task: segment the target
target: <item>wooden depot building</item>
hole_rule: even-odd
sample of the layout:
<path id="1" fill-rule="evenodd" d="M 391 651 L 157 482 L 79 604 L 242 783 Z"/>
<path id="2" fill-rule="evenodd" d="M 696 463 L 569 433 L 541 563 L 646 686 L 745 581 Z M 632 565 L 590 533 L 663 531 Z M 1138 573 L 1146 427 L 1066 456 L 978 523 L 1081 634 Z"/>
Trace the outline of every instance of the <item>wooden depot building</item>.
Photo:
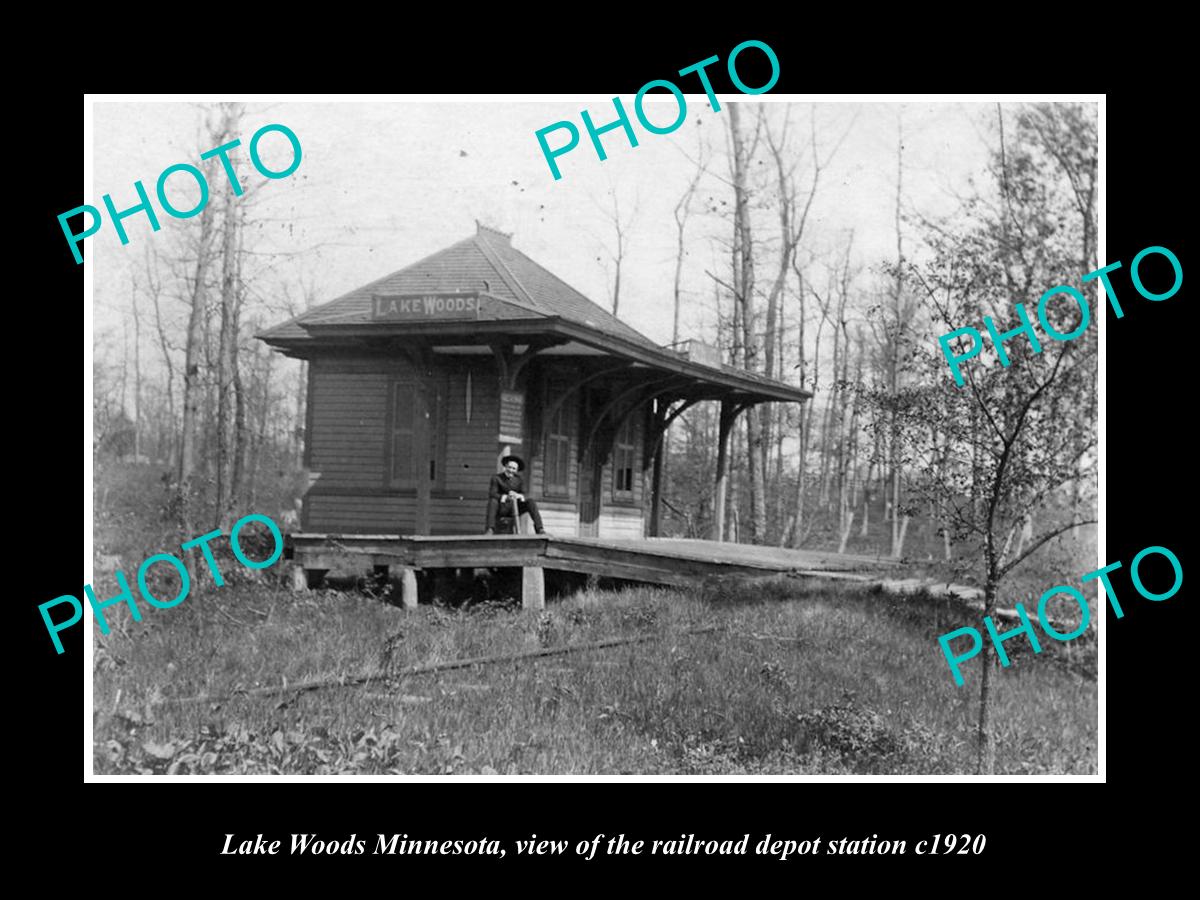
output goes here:
<path id="1" fill-rule="evenodd" d="M 527 493 L 538 501 L 547 531 L 555 538 L 640 538 L 658 533 L 657 485 L 664 431 L 681 412 L 701 401 L 720 401 L 722 411 L 716 497 L 724 497 L 728 434 L 737 415 L 751 405 L 771 401 L 803 401 L 810 393 L 722 364 L 716 351 L 692 341 L 683 352 L 661 348 L 513 247 L 510 235 L 479 225 L 475 234 L 409 266 L 259 334 L 259 338 L 289 356 L 309 361 L 304 455 L 311 482 L 302 506 L 303 532 L 352 535 L 479 535 L 484 531 L 489 481 L 507 452 L 524 458 Z"/>

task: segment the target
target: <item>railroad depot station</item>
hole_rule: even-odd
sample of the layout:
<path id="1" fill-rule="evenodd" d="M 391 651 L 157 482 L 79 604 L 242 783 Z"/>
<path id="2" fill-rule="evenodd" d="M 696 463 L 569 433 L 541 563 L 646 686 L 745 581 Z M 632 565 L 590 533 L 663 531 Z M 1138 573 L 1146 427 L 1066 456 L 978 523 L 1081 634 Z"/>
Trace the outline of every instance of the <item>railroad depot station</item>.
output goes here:
<path id="1" fill-rule="evenodd" d="M 714 498 L 719 539 L 730 433 L 737 416 L 751 405 L 773 401 L 802 402 L 810 393 L 721 363 L 716 351 L 695 341 L 678 350 L 659 347 L 515 248 L 509 235 L 478 224 L 475 235 L 260 334 L 259 338 L 289 356 L 309 361 L 304 457 L 311 484 L 303 500 L 300 533 L 288 536 L 298 580 L 313 586 L 332 568 L 399 569 L 405 605 L 416 604 L 415 568 L 523 567 L 525 605 L 542 605 L 542 568 L 669 584 L 689 583 L 710 573 L 792 571 L 813 563 L 811 554 L 706 541 L 656 540 L 659 532 L 663 435 L 677 416 L 701 401 L 720 402 L 720 441 Z M 489 480 L 510 452 L 523 458 L 526 492 L 538 502 L 548 534 L 484 535 Z"/>

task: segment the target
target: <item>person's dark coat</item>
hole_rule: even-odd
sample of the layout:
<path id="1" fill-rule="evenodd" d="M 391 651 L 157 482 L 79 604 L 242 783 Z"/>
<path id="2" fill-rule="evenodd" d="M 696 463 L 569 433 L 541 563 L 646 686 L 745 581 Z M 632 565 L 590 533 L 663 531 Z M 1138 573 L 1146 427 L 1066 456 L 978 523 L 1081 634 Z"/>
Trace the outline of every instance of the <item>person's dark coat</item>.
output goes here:
<path id="1" fill-rule="evenodd" d="M 506 472 L 500 472 L 492 476 L 489 487 L 489 500 L 495 499 L 499 501 L 505 498 L 509 492 L 524 494 L 525 490 L 523 479 L 520 473 L 511 476 Z"/>
<path id="2" fill-rule="evenodd" d="M 492 475 L 489 485 L 489 494 L 487 512 L 486 528 L 489 532 L 495 529 L 497 517 L 501 511 L 507 514 L 511 513 L 512 505 L 507 502 L 508 493 L 513 492 L 525 495 L 525 486 L 521 474 L 509 475 L 506 471 Z M 532 519 L 537 534 L 545 533 L 536 502 L 526 496 L 526 500 L 518 501 L 517 515 L 528 512 Z"/>

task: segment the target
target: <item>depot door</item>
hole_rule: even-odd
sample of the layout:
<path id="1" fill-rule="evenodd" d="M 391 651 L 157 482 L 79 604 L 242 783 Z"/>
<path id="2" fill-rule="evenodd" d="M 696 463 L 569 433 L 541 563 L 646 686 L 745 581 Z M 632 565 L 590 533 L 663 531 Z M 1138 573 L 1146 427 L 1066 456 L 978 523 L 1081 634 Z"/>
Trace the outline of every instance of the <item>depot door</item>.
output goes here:
<path id="1" fill-rule="evenodd" d="M 425 379 L 399 379 L 393 382 L 393 402 L 388 424 L 392 434 L 390 453 L 391 479 L 390 488 L 415 492 L 415 504 L 412 522 L 412 533 L 422 535 L 431 534 L 431 493 L 443 487 L 445 451 L 445 405 L 447 393 L 444 379 L 429 377 Z M 399 530 L 407 530 L 403 524 Z"/>

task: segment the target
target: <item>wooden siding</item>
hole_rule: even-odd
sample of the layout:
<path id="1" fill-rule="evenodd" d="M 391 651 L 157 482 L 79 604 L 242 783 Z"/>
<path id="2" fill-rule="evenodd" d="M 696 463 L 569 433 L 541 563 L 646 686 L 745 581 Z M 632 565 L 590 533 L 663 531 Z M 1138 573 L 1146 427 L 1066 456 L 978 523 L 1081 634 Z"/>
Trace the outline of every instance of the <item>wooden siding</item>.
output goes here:
<path id="1" fill-rule="evenodd" d="M 305 497 L 303 523 L 305 530 L 318 532 L 374 534 L 398 534 L 411 533 L 415 519 L 416 507 L 415 491 L 407 496 L 380 493 L 372 494 L 331 494 L 311 492 Z"/>
<path id="2" fill-rule="evenodd" d="M 371 534 L 412 534 L 415 528 L 416 508 L 416 492 L 398 493 L 374 493 L 311 493 L 305 498 L 303 525 L 305 530 L 317 532 Z M 430 500 L 430 533 L 437 535 L 479 534 L 483 532 L 486 509 L 486 493 L 475 496 L 433 496 Z"/>
<path id="3" fill-rule="evenodd" d="M 395 378 L 415 377 L 414 368 L 401 358 L 314 360 L 310 370 L 309 405 L 310 426 L 306 446 L 314 483 L 303 506 L 303 528 L 314 531 L 357 533 L 411 534 L 416 532 L 416 491 L 388 489 L 387 411 L 390 385 Z M 445 431 L 438 483 L 429 499 L 429 534 L 466 535 L 483 531 L 489 479 L 497 470 L 500 411 L 500 386 L 492 360 L 434 356 L 426 378 L 441 383 L 446 396 L 441 408 Z M 578 535 L 579 443 L 588 425 L 581 420 L 579 400 L 569 401 L 569 496 L 547 496 L 544 490 L 545 422 L 537 430 L 539 447 L 513 447 L 528 459 L 527 481 L 531 496 L 538 500 L 547 529 L 564 536 Z M 602 473 L 599 533 L 602 537 L 642 537 L 644 533 L 642 506 L 647 473 L 641 467 L 643 416 L 634 416 L 633 501 L 618 503 L 613 498 L 613 461 L 611 456 Z M 562 373 L 551 372 L 547 395 L 560 383 Z M 471 392 L 471 420 L 467 421 L 468 372 Z"/>
<path id="4" fill-rule="evenodd" d="M 314 360 L 311 367 L 309 402 L 311 425 L 307 440 L 309 463 L 319 493 L 338 489 L 361 490 L 368 488 L 383 489 L 384 479 L 386 413 L 390 372 L 412 371 L 395 364 L 384 370 L 376 363 L 373 372 L 368 365 L 339 361 L 335 365 Z"/>
<path id="5" fill-rule="evenodd" d="M 545 529 L 552 535 L 556 537 L 577 537 L 579 529 L 578 509 L 575 504 L 568 504 L 539 501 L 539 508 Z"/>
<path id="6" fill-rule="evenodd" d="M 414 375 L 411 366 L 399 359 L 313 361 L 309 398 L 311 424 L 307 442 L 313 486 L 304 502 L 303 521 L 305 529 L 354 533 L 412 534 L 416 526 L 416 495 L 414 490 L 398 491 L 386 488 L 388 386 L 394 378 Z M 466 361 L 460 358 L 440 359 L 435 356 L 428 377 L 443 381 L 446 391 L 444 452 L 440 461 L 443 471 L 429 501 L 429 529 L 432 534 L 475 534 L 483 531 L 489 478 L 497 469 L 497 432 L 499 420 L 499 385 L 492 362 Z M 471 376 L 471 421 L 466 419 L 468 371 Z"/>
<path id="7" fill-rule="evenodd" d="M 599 519 L 599 538 L 604 539 L 639 539 L 644 538 L 645 524 L 641 508 L 633 509 L 613 507 L 603 509 Z"/>
<path id="8" fill-rule="evenodd" d="M 498 471 L 499 385 L 494 363 L 488 360 L 483 364 L 473 362 L 468 366 L 457 360 L 450 360 L 442 364 L 448 375 L 448 400 L 446 414 L 445 468 L 444 491 L 451 494 L 476 495 L 482 498 L 475 525 L 463 534 L 481 531 L 485 514 L 486 498 L 490 477 Z M 471 420 L 467 423 L 466 408 L 467 372 L 471 372 Z"/>

